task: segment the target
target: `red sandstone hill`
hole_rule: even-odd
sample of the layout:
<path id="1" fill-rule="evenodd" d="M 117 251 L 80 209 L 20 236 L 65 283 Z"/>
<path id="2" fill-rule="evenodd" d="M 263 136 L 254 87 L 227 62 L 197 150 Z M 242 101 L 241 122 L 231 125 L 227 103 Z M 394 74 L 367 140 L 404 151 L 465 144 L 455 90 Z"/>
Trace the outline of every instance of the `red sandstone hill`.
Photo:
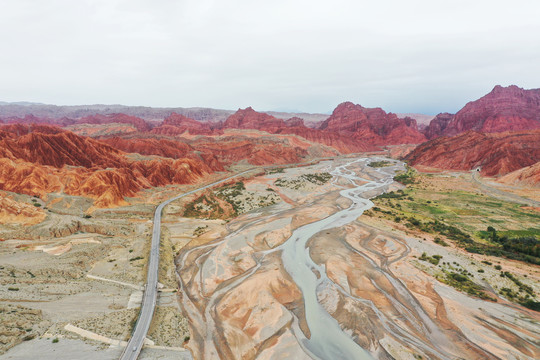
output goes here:
<path id="1" fill-rule="evenodd" d="M 116 113 L 112 114 L 104 115 L 98 114 L 84 117 L 75 121 L 74 123 L 81 124 L 104 124 L 117 123 L 128 124 L 132 125 L 139 131 L 143 132 L 150 131 L 151 127 L 146 121 L 140 118 L 120 113 Z"/>
<path id="2" fill-rule="evenodd" d="M 527 130 L 540 128 L 540 89 L 525 90 L 514 85 L 506 87 L 496 86 L 492 91 L 480 99 L 468 103 L 448 121 L 435 118 L 426 129 L 425 133 L 428 138 L 433 138 L 439 136 L 450 136 L 471 130 L 486 133 Z"/>
<path id="3" fill-rule="evenodd" d="M 153 155 L 175 159 L 184 158 L 188 158 L 204 162 L 212 171 L 225 171 L 223 165 L 213 153 L 209 152 L 205 152 L 195 148 L 186 142 L 165 138 L 153 138 L 143 137 L 144 134 L 138 137 L 128 138 L 113 137 L 100 139 L 100 141 L 125 152 L 130 153 L 136 153 L 144 155 Z"/>
<path id="4" fill-rule="evenodd" d="M 73 133 L 66 131 L 51 133 L 51 127 L 46 127 L 42 126 L 41 129 L 45 129 L 46 133 L 39 130 L 32 132 L 29 131 L 19 136 L 14 135 L 8 136 L 3 135 L 0 144 L 0 157 L 12 159 L 19 159 L 29 162 L 44 165 L 49 165 L 60 168 L 65 165 L 89 167 L 117 167 L 126 165 L 126 160 L 121 152 L 96 140 L 79 136 Z M 1 132 L 3 127 L 0 127 Z"/>
<path id="5" fill-rule="evenodd" d="M 311 152 L 318 156 L 332 156 L 336 154 L 322 146 L 302 141 L 293 136 L 262 136 L 258 135 L 250 136 L 239 135 L 212 137 L 199 137 L 195 139 L 186 139 L 180 140 L 175 138 L 141 134 L 136 137 L 122 138 L 118 137 L 104 138 L 98 140 L 118 149 L 127 152 L 148 155 L 155 155 L 172 158 L 187 158 L 202 161 L 213 171 L 223 171 L 225 166 L 241 161 L 254 165 L 264 165 L 294 163 L 303 161 Z"/>
<path id="6" fill-rule="evenodd" d="M 287 126 L 283 119 L 279 119 L 265 113 L 261 113 L 254 110 L 250 107 L 244 109 L 240 109 L 235 113 L 229 116 L 223 125 L 224 128 L 245 129 L 254 129 L 266 131 L 272 133 L 276 130 Z"/>
<path id="7" fill-rule="evenodd" d="M 236 137 L 227 137 L 216 140 L 212 139 L 203 140 L 193 145 L 197 150 L 207 154 L 209 152 L 215 155 L 220 162 L 229 165 L 244 160 L 253 165 L 266 165 L 296 163 L 302 162 L 304 158 L 308 156 L 308 151 L 304 148 L 290 143 L 289 141 L 277 139 Z"/>
<path id="8" fill-rule="evenodd" d="M 433 139 L 442 135 L 448 126 L 448 125 L 454 117 L 454 114 L 446 113 L 440 113 L 433 118 L 428 126 L 424 130 L 423 132 L 427 139 Z"/>
<path id="9" fill-rule="evenodd" d="M 9 117 L 3 118 L 1 122 L 8 124 L 49 124 L 53 125 L 66 126 L 75 123 L 74 120 L 63 117 L 58 119 L 46 117 L 39 117 L 32 114 L 27 114 L 23 117 Z"/>
<path id="10" fill-rule="evenodd" d="M 410 143 L 422 143 L 427 139 L 418 130 L 415 119 L 407 118 L 402 119 L 391 113 L 387 113 L 379 108 L 367 108 L 348 102 L 344 102 L 336 107 L 331 116 L 320 125 L 319 129 L 345 136 L 374 145 L 390 145 Z"/>
<path id="11" fill-rule="evenodd" d="M 274 117 L 265 113 L 261 113 L 254 110 L 250 107 L 239 110 L 228 118 L 223 125 L 224 128 L 245 129 L 253 129 L 263 131 L 274 134 L 291 135 L 296 135 L 312 142 L 321 144 L 332 147 L 342 153 L 350 153 L 367 151 L 376 149 L 371 143 L 364 141 L 359 141 L 348 136 L 350 134 L 339 134 L 332 131 L 321 130 L 309 128 L 305 126 L 302 119 L 298 118 L 292 118 L 286 121 Z"/>
<path id="12" fill-rule="evenodd" d="M 533 186 L 540 187 L 540 161 L 532 165 L 512 172 L 499 178 L 497 181 L 508 184 L 512 185 L 517 184 Z"/>
<path id="13" fill-rule="evenodd" d="M 150 133 L 156 134 L 172 136 L 179 135 L 187 132 L 193 135 L 211 135 L 218 132 L 213 130 L 210 123 L 201 122 L 179 114 L 173 113 L 164 120 L 161 125 L 153 129 Z"/>
<path id="14" fill-rule="evenodd" d="M 286 120 L 285 119 L 285 124 L 290 127 L 297 127 L 295 126 L 301 127 L 305 126 L 304 120 L 301 118 L 297 117 L 293 117 Z"/>
<path id="15" fill-rule="evenodd" d="M 63 191 L 65 194 L 87 196 L 95 199 L 94 206 L 103 207 L 123 204 L 125 196 L 132 196 L 142 189 L 170 184 L 183 184 L 192 183 L 204 175 L 214 171 L 203 158 L 181 158 L 177 159 L 159 158 L 138 161 L 128 158 L 125 153 L 99 141 L 76 135 L 67 131 L 55 132 L 51 130 L 58 128 L 42 126 L 47 131 L 41 132 L 36 127 L 17 132 L 14 126 L 0 127 L 0 190 L 4 190 L 43 197 L 46 193 Z M 14 132 L 2 131 L 3 127 Z"/>
<path id="16" fill-rule="evenodd" d="M 28 134 L 28 133 L 37 132 L 45 134 L 56 134 L 64 131 L 60 127 L 52 125 L 44 124 L 33 124 L 27 125 L 19 123 L 13 123 L 9 124 L 0 126 L 0 132 L 4 132 L 4 136 L 10 137 L 12 135 L 20 136 Z"/>
<path id="17" fill-rule="evenodd" d="M 442 169 L 463 170 L 470 170 L 481 166 L 481 173 L 488 176 L 503 175 L 534 164 L 540 160 L 540 129 L 523 132 L 490 133 L 486 134 L 471 131 L 452 137 L 443 137 L 432 140 L 420 145 L 404 158 L 414 167 L 423 166 Z"/>
<path id="18" fill-rule="evenodd" d="M 329 131 L 308 128 L 304 126 L 289 126 L 291 127 L 280 128 L 274 131 L 275 134 L 281 134 L 296 135 L 312 142 L 329 146 L 344 154 L 345 154 L 377 150 L 378 148 L 367 142 L 363 141 L 359 141 L 350 137 L 344 136 L 340 134 Z"/>

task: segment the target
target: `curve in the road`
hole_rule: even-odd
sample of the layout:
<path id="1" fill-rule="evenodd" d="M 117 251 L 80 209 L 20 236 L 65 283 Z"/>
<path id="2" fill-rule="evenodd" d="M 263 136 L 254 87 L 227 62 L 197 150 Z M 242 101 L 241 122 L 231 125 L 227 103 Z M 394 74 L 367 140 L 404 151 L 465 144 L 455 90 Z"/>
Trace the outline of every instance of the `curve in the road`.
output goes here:
<path id="1" fill-rule="evenodd" d="M 540 202 L 535 200 L 523 197 L 494 187 L 486 183 L 480 176 L 476 170 L 471 171 L 473 181 L 474 180 L 479 185 L 481 189 L 489 195 L 499 198 L 503 200 L 509 201 L 517 203 L 528 206 L 536 207 L 540 207 Z"/>
<path id="2" fill-rule="evenodd" d="M 257 169 L 258 168 L 251 168 L 244 171 L 226 178 L 169 199 L 159 204 L 155 211 L 154 215 L 153 228 L 150 253 L 148 266 L 147 279 L 141 305 L 141 310 L 132 335 L 126 347 L 120 356 L 120 360 L 133 360 L 137 359 L 140 353 L 151 323 L 157 300 L 158 271 L 159 261 L 159 251 L 161 231 L 161 214 L 165 206 L 176 200 L 222 183 Z M 262 169 L 267 169 L 296 166 L 304 166 L 333 158 L 319 158 L 307 163 L 296 163 L 262 167 Z"/>
<path id="3" fill-rule="evenodd" d="M 164 208 L 172 202 L 186 196 L 191 195 L 199 191 L 218 185 L 231 179 L 246 174 L 254 169 L 249 169 L 245 171 L 177 196 L 167 200 L 158 205 L 154 214 L 153 228 L 147 276 L 147 281 L 142 301 L 140 314 L 131 337 L 126 347 L 119 358 L 122 360 L 135 360 L 139 355 L 151 323 L 157 300 L 158 271 L 159 261 L 159 251 L 161 231 L 161 215 Z"/>

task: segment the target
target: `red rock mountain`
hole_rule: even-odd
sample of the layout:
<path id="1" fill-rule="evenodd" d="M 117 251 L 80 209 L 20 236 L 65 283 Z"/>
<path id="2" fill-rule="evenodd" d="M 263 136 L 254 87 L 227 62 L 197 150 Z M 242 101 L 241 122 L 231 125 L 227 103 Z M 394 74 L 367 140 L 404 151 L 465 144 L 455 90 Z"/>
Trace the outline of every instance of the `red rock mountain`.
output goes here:
<path id="1" fill-rule="evenodd" d="M 151 129 L 149 124 L 144 120 L 140 118 L 120 113 L 111 114 L 105 115 L 98 114 L 81 118 L 81 119 L 75 121 L 75 123 L 80 124 L 99 124 L 120 123 L 133 125 L 137 130 L 143 132 L 148 131 Z"/>
<path id="2" fill-rule="evenodd" d="M 330 118 L 323 123 L 319 129 L 312 129 L 305 126 L 301 118 L 293 118 L 285 121 L 264 113 L 257 112 L 251 108 L 241 109 L 229 117 L 224 124 L 224 128 L 247 129 L 254 129 L 276 134 L 293 134 L 304 138 L 310 141 L 330 146 L 343 153 L 349 153 L 376 150 L 378 145 L 409 143 L 420 143 L 427 139 L 418 131 L 415 120 L 410 118 L 400 119 L 394 114 L 388 114 L 380 109 L 367 109 L 351 103 L 344 103 L 338 106 Z"/>
<path id="3" fill-rule="evenodd" d="M 125 152 L 130 153 L 136 153 L 144 155 L 153 155 L 175 159 L 185 158 L 189 158 L 194 160 L 203 161 L 208 167 L 214 171 L 225 171 L 223 165 L 213 153 L 201 151 L 195 148 L 188 143 L 167 138 L 150 138 L 142 137 L 128 138 L 112 137 L 110 138 L 100 139 L 100 141 Z"/>
<path id="4" fill-rule="evenodd" d="M 486 133 L 527 130 L 540 128 L 540 89 L 526 90 L 513 85 L 506 87 L 496 86 L 490 93 L 479 99 L 468 103 L 448 121 L 446 116 L 432 120 L 425 133 L 428 138 L 433 138 L 439 136 L 450 136 L 471 130 Z"/>
<path id="5" fill-rule="evenodd" d="M 534 164 L 540 160 L 540 129 L 523 132 L 513 132 L 481 134 L 472 130 L 453 137 L 442 137 L 432 140 L 420 145 L 404 158 L 412 165 L 416 167 L 429 167 L 452 170 L 470 170 L 481 166 L 481 173 L 488 176 L 503 175 Z"/>
<path id="6" fill-rule="evenodd" d="M 177 159 L 159 158 L 148 160 L 132 160 L 123 152 L 99 141 L 79 136 L 67 131 L 57 131 L 58 128 L 42 126 L 45 132 L 40 132 L 35 128 L 17 132 L 13 126 L 0 127 L 0 190 L 4 190 L 36 196 L 43 196 L 51 192 L 63 192 L 70 195 L 88 196 L 95 199 L 94 205 L 100 207 L 124 204 L 124 196 L 134 196 L 140 189 L 171 184 L 184 184 L 191 183 L 214 170 L 201 158 L 181 158 Z M 2 131 L 3 127 L 13 132 Z"/>
<path id="7" fill-rule="evenodd" d="M 201 135 L 199 134 L 209 135 L 213 134 L 213 130 L 209 123 L 202 122 L 192 119 L 180 114 L 173 113 L 165 119 L 159 127 L 155 128 L 150 132 L 157 134 L 173 136 L 181 134 L 187 132 L 193 135 Z"/>
<path id="8" fill-rule="evenodd" d="M 322 123 L 319 129 L 345 136 L 370 144 L 377 145 L 383 145 L 412 143 L 423 143 L 427 139 L 418 130 L 415 119 L 408 118 L 402 119 L 391 113 L 387 113 L 379 108 L 365 108 L 360 105 L 356 105 L 350 102 L 346 102 L 337 106 L 330 117 Z"/>
<path id="9" fill-rule="evenodd" d="M 274 117 L 265 113 L 261 113 L 254 110 L 250 107 L 244 109 L 240 109 L 235 113 L 228 117 L 223 126 L 224 128 L 245 129 L 254 129 L 266 131 L 272 133 L 278 129 L 286 127 L 285 121 Z"/>
<path id="10" fill-rule="evenodd" d="M 433 139 L 442 135 L 450 122 L 454 118 L 454 114 L 446 113 L 439 113 L 435 118 L 431 120 L 430 124 L 425 128 L 423 132 L 427 139 Z"/>
<path id="11" fill-rule="evenodd" d="M 378 148 L 367 142 L 359 141 L 353 138 L 329 131 L 308 128 L 304 126 L 289 126 L 291 127 L 286 127 L 275 130 L 274 134 L 293 134 L 312 142 L 326 145 L 335 149 L 344 154 L 377 150 Z"/>
<path id="12" fill-rule="evenodd" d="M 508 184 L 513 185 L 517 184 L 540 187 L 540 161 L 530 166 L 517 170 L 499 178 L 497 181 Z"/>
<path id="13" fill-rule="evenodd" d="M 42 126 L 41 129 L 47 129 L 47 132 L 28 132 L 20 136 L 3 136 L 0 146 L 0 157 L 12 159 L 19 159 L 24 161 L 42 165 L 50 165 L 61 169 L 64 165 L 77 166 L 82 166 L 87 168 L 96 167 L 116 167 L 126 165 L 126 160 L 121 152 L 96 140 L 79 136 L 67 131 L 61 131 L 51 134 L 50 129 L 58 129 L 53 127 L 48 127 Z"/>
<path id="14" fill-rule="evenodd" d="M 332 147 L 343 153 L 350 153 L 375 149 L 368 144 L 356 141 L 347 137 L 327 131 L 323 131 L 306 127 L 302 119 L 298 118 L 292 118 L 286 121 L 267 114 L 258 112 L 249 107 L 245 109 L 240 109 L 234 114 L 228 117 L 223 126 L 224 128 L 245 129 L 253 129 L 275 134 L 292 135 L 296 135 L 310 141 Z"/>
<path id="15" fill-rule="evenodd" d="M 285 122 L 286 125 L 291 127 L 298 126 L 300 127 L 305 126 L 304 120 L 301 118 L 297 117 L 294 117 L 287 119 Z"/>

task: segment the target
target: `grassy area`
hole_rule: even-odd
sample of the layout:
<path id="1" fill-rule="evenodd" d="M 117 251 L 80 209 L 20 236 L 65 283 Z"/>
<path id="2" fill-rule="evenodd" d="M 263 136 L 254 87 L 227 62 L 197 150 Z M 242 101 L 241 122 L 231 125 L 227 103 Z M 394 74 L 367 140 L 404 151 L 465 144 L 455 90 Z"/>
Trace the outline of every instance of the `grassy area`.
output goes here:
<path id="1" fill-rule="evenodd" d="M 407 166 L 407 171 L 404 173 L 399 174 L 395 176 L 394 175 L 394 180 L 400 183 L 405 185 L 412 184 L 416 181 L 414 181 L 416 175 L 416 171 L 411 167 Z"/>
<path id="2" fill-rule="evenodd" d="M 446 187 L 440 186 L 432 186 L 434 181 L 441 183 L 446 179 L 441 176 L 428 176 L 416 174 L 410 168 L 406 174 L 407 189 L 384 194 L 373 199 L 375 206 L 383 211 L 390 212 L 386 215 L 397 216 L 401 218 L 413 218 L 423 222 L 437 222 L 446 224 L 457 228 L 463 232 L 470 235 L 473 240 L 485 243 L 481 233 L 489 226 L 495 224 L 501 236 L 514 237 L 534 237 L 540 240 L 540 214 L 536 211 L 524 208 L 517 204 L 493 199 L 482 194 L 463 188 L 467 187 L 467 183 L 457 181 L 449 179 L 450 184 Z"/>
<path id="3" fill-rule="evenodd" d="M 399 223 L 414 232 L 431 234 L 437 244 L 447 246 L 452 243 L 472 253 L 478 253 L 496 257 L 502 257 L 536 264 L 540 264 L 540 213 L 513 203 L 492 198 L 475 191 L 470 182 L 443 174 L 419 174 L 408 168 L 408 172 L 395 177 L 408 185 L 406 189 L 383 194 L 373 199 L 375 206 L 365 214 Z M 515 283 L 519 290 L 503 289 L 504 295 L 508 298 L 532 309 L 540 308 L 540 303 L 534 301 L 534 295 L 529 288 L 512 275 L 501 272 L 501 276 L 509 279 Z M 440 280 L 471 295 L 479 297 L 487 296 L 481 288 L 473 286 L 474 282 L 466 280 L 467 274 L 453 275 L 451 271 L 443 269 L 444 277 Z M 439 258 L 424 254 L 418 259 L 435 265 L 439 264 Z"/>
<path id="4" fill-rule="evenodd" d="M 540 230 L 536 226 L 540 219 L 539 215 L 529 210 L 520 208 L 519 205 L 503 202 L 496 202 L 480 194 L 460 190 L 448 191 L 439 191 L 427 190 L 415 185 L 410 185 L 405 191 L 401 190 L 380 195 L 374 199 L 375 206 L 369 214 L 381 216 L 403 224 L 410 229 L 438 235 L 440 244 L 446 243 L 442 237 L 452 240 L 458 245 L 473 253 L 480 253 L 493 256 L 504 256 L 508 258 L 524 261 L 540 265 Z M 497 217 L 500 221 L 497 225 L 501 228 L 500 235 L 497 239 L 488 237 L 486 229 L 491 227 L 491 217 Z"/>
<path id="5" fill-rule="evenodd" d="M 224 215 L 224 210 L 213 196 L 205 194 L 198 197 L 189 203 L 185 205 L 183 216 L 187 217 L 198 218 L 202 217 L 215 218 L 220 218 Z"/>
<path id="6" fill-rule="evenodd" d="M 496 299 L 490 296 L 485 290 L 485 289 L 471 280 L 468 275 L 461 273 L 453 271 L 446 271 L 444 279 L 440 279 L 442 282 L 468 294 L 482 299 L 487 300 L 496 301 Z"/>
<path id="7" fill-rule="evenodd" d="M 232 216 L 238 215 L 239 205 L 234 198 L 242 194 L 245 189 L 244 183 L 240 181 L 233 184 L 225 185 L 212 192 L 208 192 L 196 198 L 185 206 L 184 213 L 184 217 L 195 217 L 193 218 L 205 217 L 217 219 L 218 218 L 223 218 L 226 212 L 232 212 Z M 227 204 L 233 209 L 223 209 Z"/>
<path id="8" fill-rule="evenodd" d="M 306 182 L 311 183 L 317 185 L 323 185 L 327 183 L 331 180 L 333 176 L 327 172 L 322 173 L 306 174 L 301 175 L 296 178 L 292 179 L 287 179 L 279 178 L 275 180 L 274 185 L 281 187 L 285 187 L 293 189 L 298 190 L 304 186 Z"/>
<path id="9" fill-rule="evenodd" d="M 438 280 L 458 290 L 466 293 L 470 295 L 485 300 L 498 301 L 490 295 L 487 289 L 473 281 L 474 275 L 466 269 L 462 268 L 459 264 L 455 262 L 452 264 L 446 262 L 440 263 L 444 256 L 438 255 L 428 255 L 425 251 L 418 259 L 421 261 L 427 262 L 438 268 L 436 276 Z"/>
<path id="10" fill-rule="evenodd" d="M 197 218 L 226 219 L 235 217 L 250 210 L 275 204 L 279 200 L 279 196 L 273 189 L 267 188 L 265 194 L 258 194 L 246 190 L 244 183 L 240 181 L 235 183 L 222 186 L 212 191 L 208 191 L 202 195 L 185 205 L 183 216 Z M 205 229 L 201 229 L 202 233 L 193 234 L 197 236 L 203 233 Z"/>
<path id="11" fill-rule="evenodd" d="M 384 160 L 382 161 L 375 161 L 368 164 L 368 166 L 375 168 L 378 168 L 390 166 L 393 164 L 389 161 L 384 161 Z"/>

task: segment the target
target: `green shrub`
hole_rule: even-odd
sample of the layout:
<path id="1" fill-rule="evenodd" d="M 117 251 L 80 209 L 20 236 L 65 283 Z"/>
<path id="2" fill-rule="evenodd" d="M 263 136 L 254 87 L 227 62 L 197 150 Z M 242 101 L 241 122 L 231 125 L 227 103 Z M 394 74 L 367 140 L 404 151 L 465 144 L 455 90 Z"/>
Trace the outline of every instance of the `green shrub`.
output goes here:
<path id="1" fill-rule="evenodd" d="M 375 168 L 378 168 L 390 166 L 393 164 L 389 161 L 373 161 L 368 164 L 368 166 Z"/>

